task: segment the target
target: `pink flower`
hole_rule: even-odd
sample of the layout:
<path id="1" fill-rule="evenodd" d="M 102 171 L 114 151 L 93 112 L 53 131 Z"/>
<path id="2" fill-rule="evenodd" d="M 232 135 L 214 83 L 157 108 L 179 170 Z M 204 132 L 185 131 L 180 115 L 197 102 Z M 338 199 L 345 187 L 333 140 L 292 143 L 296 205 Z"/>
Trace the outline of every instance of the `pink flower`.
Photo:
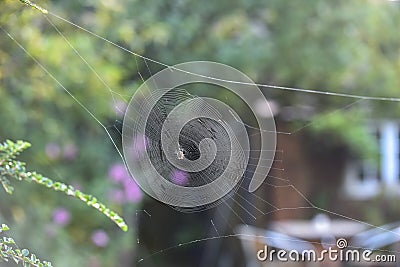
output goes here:
<path id="1" fill-rule="evenodd" d="M 139 203 L 142 198 L 142 192 L 136 182 L 132 180 L 128 180 L 123 183 L 124 187 L 125 197 L 127 202 L 137 203 L 138 201 Z"/>
<path id="2" fill-rule="evenodd" d="M 122 203 L 127 202 L 136 203 L 141 200 L 143 196 L 141 191 L 139 187 L 135 181 L 131 177 L 123 164 L 117 163 L 111 166 L 108 174 L 111 180 L 116 183 L 120 184 L 122 187 L 121 189 L 113 190 L 109 191 L 108 195 L 110 200 L 116 203 Z"/>
<path id="3" fill-rule="evenodd" d="M 94 245 L 95 245 L 98 247 L 103 247 L 107 246 L 108 242 L 109 242 L 109 238 L 107 234 L 104 230 L 97 230 L 92 233 L 91 239 Z"/>
<path id="4" fill-rule="evenodd" d="M 52 143 L 47 143 L 45 147 L 45 151 L 46 155 L 49 159 L 54 160 L 60 157 L 61 150 L 58 144 Z"/>
<path id="5" fill-rule="evenodd" d="M 67 225 L 69 222 L 71 217 L 69 211 L 64 208 L 61 207 L 56 209 L 53 212 L 53 222 L 58 225 L 63 226 Z"/>
<path id="6" fill-rule="evenodd" d="M 66 145 L 65 145 L 63 149 L 63 158 L 67 160 L 74 160 L 76 157 L 78 153 L 78 149 L 76 145 L 74 143 L 70 143 Z"/>
<path id="7" fill-rule="evenodd" d="M 117 164 L 112 165 L 110 169 L 109 170 L 108 175 L 112 181 L 117 182 L 121 182 L 130 178 L 129 174 L 126 169 L 124 165 L 119 163 L 115 163 Z"/>
<path id="8" fill-rule="evenodd" d="M 171 175 L 171 181 L 175 184 L 182 186 L 186 185 L 189 182 L 188 177 L 188 173 L 180 170 L 174 170 L 172 174 Z"/>

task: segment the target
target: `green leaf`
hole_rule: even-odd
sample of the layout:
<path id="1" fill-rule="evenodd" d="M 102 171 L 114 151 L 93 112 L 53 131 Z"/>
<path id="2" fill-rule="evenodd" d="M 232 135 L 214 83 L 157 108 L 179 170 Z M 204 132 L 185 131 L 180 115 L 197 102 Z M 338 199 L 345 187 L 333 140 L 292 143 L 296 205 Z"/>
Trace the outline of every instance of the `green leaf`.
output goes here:
<path id="1" fill-rule="evenodd" d="M 30 253 L 28 249 L 24 249 L 20 250 L 13 239 L 9 237 L 3 237 L 0 241 L 0 261 L 4 261 L 8 262 L 10 258 L 17 264 L 21 263 L 25 266 L 33 266 L 37 267 L 42 266 L 51 266 L 51 263 L 44 261 L 42 262 L 39 258 L 38 260 L 35 254 L 31 254 L 30 259 L 28 256 Z M 0 230 L 9 230 L 8 226 L 2 223 Z"/>
<path id="2" fill-rule="evenodd" d="M 22 249 L 21 254 L 21 255 L 25 257 L 29 255 L 29 250 L 26 249 Z"/>

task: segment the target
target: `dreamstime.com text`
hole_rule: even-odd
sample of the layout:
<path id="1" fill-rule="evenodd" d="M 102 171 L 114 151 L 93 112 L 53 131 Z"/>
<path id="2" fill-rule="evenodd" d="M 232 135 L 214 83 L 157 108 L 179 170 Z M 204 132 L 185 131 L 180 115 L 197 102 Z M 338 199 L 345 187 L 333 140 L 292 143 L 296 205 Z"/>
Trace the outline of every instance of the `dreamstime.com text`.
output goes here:
<path id="1" fill-rule="evenodd" d="M 266 244 L 263 249 L 258 250 L 257 255 L 257 259 L 261 261 L 280 261 L 285 262 L 289 261 L 298 262 L 302 261 L 311 262 L 337 261 L 354 262 L 391 262 L 393 263 L 397 261 L 395 254 L 373 254 L 373 250 L 363 249 L 362 250 L 356 249 L 351 249 L 347 247 L 347 241 L 341 237 L 336 243 L 336 247 L 331 247 L 318 251 L 310 249 L 311 250 L 304 250 L 300 252 L 296 250 L 292 250 L 288 251 L 280 249 L 270 249 Z"/>

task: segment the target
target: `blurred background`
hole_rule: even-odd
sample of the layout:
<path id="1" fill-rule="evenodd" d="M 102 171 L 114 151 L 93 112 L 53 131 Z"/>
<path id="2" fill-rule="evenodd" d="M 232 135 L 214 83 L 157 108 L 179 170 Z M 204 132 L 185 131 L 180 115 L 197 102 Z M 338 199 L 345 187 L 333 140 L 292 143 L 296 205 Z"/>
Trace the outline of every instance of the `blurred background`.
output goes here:
<path id="1" fill-rule="evenodd" d="M 270 104 L 278 131 L 292 134 L 279 134 L 274 166 L 264 184 L 253 195 L 241 189 L 231 198 L 211 209 L 198 213 L 183 213 L 147 197 L 127 173 L 116 148 L 121 149 L 121 130 L 124 111 L 130 98 L 145 79 L 165 67 L 141 56 L 169 65 L 196 60 L 217 61 L 237 68 L 259 83 L 375 97 L 400 97 L 400 2 L 381 0 L 322 1 L 242 0 L 199 1 L 183 0 L 41 1 L 37 3 L 52 12 L 46 16 L 13 0 L 0 2 L 0 25 L 52 74 L 47 73 L 2 31 L 0 39 L 0 139 L 25 140 L 33 144 L 22 156 L 29 170 L 35 170 L 51 178 L 71 184 L 85 192 L 92 194 L 124 216 L 130 227 L 129 233 L 123 233 L 104 216 L 75 200 L 32 184 L 18 183 L 13 196 L 0 191 L 0 221 L 9 225 L 16 240 L 56 266 L 166 266 L 261 266 L 250 246 L 263 244 L 264 240 L 244 239 L 236 235 L 250 229 L 284 234 L 319 244 L 340 237 L 356 242 L 355 236 L 374 225 L 396 230 L 400 219 L 400 107 L 397 101 L 375 101 L 261 87 Z M 250 116 L 239 101 L 225 90 L 204 87 L 199 94 L 220 98 L 240 111 L 244 117 Z M 131 54 L 51 14 L 56 14 L 137 54 Z M 396 251 L 392 232 L 379 247 Z M 254 102 L 254 116 L 265 116 L 265 105 Z M 250 165 L 245 180 L 250 179 L 252 169 Z M 243 230 L 240 225 L 256 227 Z"/>

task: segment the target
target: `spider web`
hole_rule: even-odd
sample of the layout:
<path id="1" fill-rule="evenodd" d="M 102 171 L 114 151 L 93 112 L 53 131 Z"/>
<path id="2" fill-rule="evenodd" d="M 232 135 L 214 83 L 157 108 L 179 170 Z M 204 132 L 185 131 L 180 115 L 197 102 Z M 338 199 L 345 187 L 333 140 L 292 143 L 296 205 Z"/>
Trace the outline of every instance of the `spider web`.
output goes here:
<path id="1" fill-rule="evenodd" d="M 149 261 L 154 257 L 198 243 L 205 243 L 209 241 L 240 237 L 240 234 L 223 234 L 229 232 L 227 228 L 232 230 L 236 227 L 231 222 L 230 216 L 236 217 L 236 220 L 245 225 L 252 224 L 262 217 L 286 210 L 313 209 L 333 216 L 350 220 L 400 236 L 400 234 L 351 217 L 318 207 L 315 203 L 299 190 L 291 178 L 287 177 L 284 167 L 285 159 L 285 149 L 278 149 L 274 158 L 260 159 L 258 150 L 253 148 L 250 152 L 249 163 L 242 181 L 232 194 L 228 194 L 213 210 L 209 224 L 209 231 L 206 235 L 170 246 L 158 251 L 152 251 L 145 255 L 139 255 L 139 264 Z M 102 76 L 74 46 L 55 24 L 53 18 L 73 26 L 89 35 L 130 54 L 138 65 L 138 60 L 142 60 L 146 66 L 149 76 L 152 76 L 151 63 L 165 68 L 170 68 L 174 71 L 185 71 L 144 56 L 129 50 L 87 29 L 49 11 L 49 15 L 43 15 L 49 24 L 63 39 L 67 45 L 104 87 L 98 89 L 108 91 L 112 99 L 116 113 L 124 114 L 124 108 L 120 106 L 121 101 L 127 104 L 131 96 L 130 94 L 120 94 L 110 88 Z M 298 195 L 304 202 L 305 206 L 289 207 L 282 207 L 256 192 L 249 193 L 245 184 L 252 176 L 259 161 L 273 161 L 273 174 L 268 174 L 267 178 L 263 183 L 263 187 L 272 188 L 279 194 L 280 191 Z M 124 157 L 112 132 L 117 131 L 121 137 L 119 129 L 122 122 L 119 114 L 115 114 L 114 125 L 105 125 L 98 117 L 84 102 L 80 100 L 44 65 L 27 50 L 24 45 L 9 32 L 0 26 L 3 34 L 12 40 L 29 57 L 71 97 L 104 131 L 123 162 Z M 383 97 L 349 94 L 264 84 L 256 84 L 260 89 L 269 89 L 309 94 L 317 94 L 327 97 L 340 97 L 348 100 L 346 105 L 338 108 L 327 114 L 322 119 L 333 114 L 353 107 L 363 101 L 400 102 L 400 98 L 394 97 Z M 201 132 L 197 133 L 195 129 L 202 129 L 198 124 L 192 123 L 183 137 L 184 151 L 191 157 L 198 157 L 198 152 L 192 142 L 205 137 L 208 133 Z M 166 97 L 172 100 L 171 106 L 177 105 L 173 101 L 179 102 L 179 98 L 193 98 L 197 96 L 182 88 Z M 185 186 L 198 186 L 210 181 L 210 173 L 198 175 L 189 180 Z M 279 141 L 280 136 L 289 136 L 297 134 L 311 125 L 319 123 L 319 120 L 314 120 L 288 132 L 277 132 Z M 206 121 L 202 122 L 222 135 L 217 138 L 221 141 L 221 147 L 229 147 L 223 132 L 213 121 Z M 250 138 L 259 136 L 264 130 L 247 123 L 243 123 L 249 133 Z M 154 220 L 154 214 L 147 210 L 136 210 L 136 216 L 145 216 L 144 220 Z M 153 163 L 160 167 L 161 171 L 171 172 L 171 168 L 163 169 L 166 162 L 154 155 Z M 168 109 L 168 106 L 162 103 L 158 103 L 157 109 Z M 155 120 L 148 127 L 156 127 L 159 121 Z M 388 250 L 380 250 L 386 252 L 398 254 L 400 251 Z M 151 135 L 157 136 L 159 130 L 151 130 Z M 225 82 L 234 83 L 242 83 L 227 79 Z M 140 72 L 138 74 L 144 83 L 145 80 Z M 220 157 L 225 159 L 224 148 Z M 188 72 L 195 76 L 200 74 Z M 206 77 L 210 79 L 219 79 L 214 77 Z M 262 206 L 255 204 L 261 202 Z M 220 164 L 224 165 L 223 159 Z"/>

